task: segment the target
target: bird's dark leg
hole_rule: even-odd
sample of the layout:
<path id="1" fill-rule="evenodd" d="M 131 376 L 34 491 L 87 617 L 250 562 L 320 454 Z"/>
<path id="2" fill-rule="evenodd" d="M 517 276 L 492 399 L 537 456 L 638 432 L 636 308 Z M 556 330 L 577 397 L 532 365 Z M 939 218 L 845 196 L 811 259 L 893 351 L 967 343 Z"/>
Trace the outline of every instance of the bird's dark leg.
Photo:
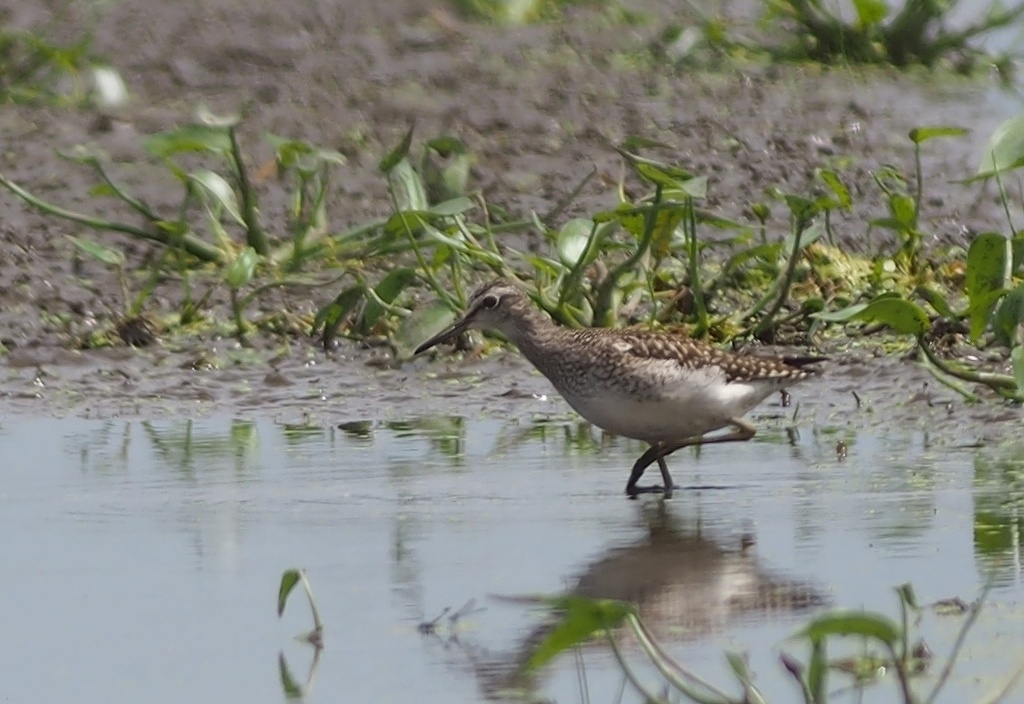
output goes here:
<path id="1" fill-rule="evenodd" d="M 664 490 L 664 498 L 667 499 L 671 498 L 673 491 L 675 487 L 663 455 L 656 459 L 662 475 Z"/>
<path id="2" fill-rule="evenodd" d="M 739 418 L 732 418 L 729 423 L 735 428 L 733 432 L 709 438 L 697 437 L 669 444 L 659 443 L 652 445 L 634 464 L 625 492 L 632 498 L 642 493 L 651 493 L 664 492 L 666 499 L 671 497 L 674 485 L 664 458 L 676 451 L 688 446 L 750 440 L 756 433 L 754 426 Z M 663 486 L 655 485 L 643 487 L 636 486 L 647 467 L 656 461 L 662 474 Z"/>
<path id="3" fill-rule="evenodd" d="M 652 486 L 640 487 L 635 486 L 648 466 L 656 461 L 661 462 L 661 455 L 663 448 L 661 442 L 650 446 L 634 464 L 631 474 L 626 487 L 626 493 L 632 498 L 642 493 L 651 493 L 663 491 L 662 486 Z"/>

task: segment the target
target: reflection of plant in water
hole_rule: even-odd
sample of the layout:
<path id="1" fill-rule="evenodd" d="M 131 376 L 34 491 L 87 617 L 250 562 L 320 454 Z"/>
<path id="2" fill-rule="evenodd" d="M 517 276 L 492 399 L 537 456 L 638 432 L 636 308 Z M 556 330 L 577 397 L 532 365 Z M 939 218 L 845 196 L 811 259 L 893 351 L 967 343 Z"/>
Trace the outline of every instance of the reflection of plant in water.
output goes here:
<path id="1" fill-rule="evenodd" d="M 251 464 L 250 460 L 258 445 L 258 437 L 255 422 L 233 419 L 226 434 L 209 430 L 195 431 L 193 420 L 189 419 L 181 423 L 175 423 L 166 429 L 153 422 L 142 422 L 141 426 L 152 447 L 167 466 L 174 467 L 187 474 L 193 474 L 199 460 L 229 456 L 234 457 L 236 471 L 243 474 L 250 471 Z"/>
<path id="2" fill-rule="evenodd" d="M 442 455 L 458 462 L 463 459 L 465 451 L 467 426 L 465 418 L 457 416 L 428 416 L 410 420 L 390 422 L 384 426 L 394 433 L 396 438 L 409 437 L 415 437 L 427 440 L 432 448 Z"/>
<path id="3" fill-rule="evenodd" d="M 1020 445 L 1013 445 L 1001 457 L 993 458 L 979 453 L 975 459 L 974 492 L 974 550 L 980 569 L 998 584 L 1015 581 L 1018 577 L 1021 563 L 1024 558 L 1024 462 L 1019 455 Z"/>
<path id="4" fill-rule="evenodd" d="M 323 645 L 324 626 L 321 620 L 319 610 L 312 592 L 311 586 L 304 570 L 298 569 L 290 569 L 283 572 L 279 586 L 277 612 L 279 619 L 283 614 L 289 595 L 298 584 L 302 585 L 307 596 L 313 621 L 313 629 L 298 638 L 314 647 L 314 654 L 304 685 L 297 682 L 291 674 L 283 650 L 279 652 L 278 662 L 280 679 L 285 696 L 290 699 L 303 698 L 311 692 L 315 675 Z"/>

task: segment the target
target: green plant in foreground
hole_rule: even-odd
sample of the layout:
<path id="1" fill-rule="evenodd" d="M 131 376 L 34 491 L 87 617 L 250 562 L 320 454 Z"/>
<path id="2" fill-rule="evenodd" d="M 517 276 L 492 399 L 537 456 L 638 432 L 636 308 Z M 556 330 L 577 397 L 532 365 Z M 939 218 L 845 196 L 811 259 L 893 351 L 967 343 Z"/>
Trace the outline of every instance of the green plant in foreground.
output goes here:
<path id="1" fill-rule="evenodd" d="M 945 686 L 969 632 L 980 612 L 981 600 L 973 606 L 957 637 L 952 651 L 927 694 L 918 693 L 912 678 L 929 667 L 929 660 L 919 647 L 913 630 L 921 611 L 910 584 L 896 588 L 900 609 L 899 623 L 883 614 L 864 611 L 832 611 L 814 617 L 789 640 L 807 644 L 810 655 L 804 662 L 784 651 L 780 657 L 783 667 L 796 680 L 805 704 L 823 704 L 829 700 L 831 677 L 854 674 L 855 682 L 861 686 L 874 679 L 856 673 L 876 673 L 892 669 L 900 701 L 904 704 L 932 704 Z M 557 615 L 557 622 L 545 639 L 538 644 L 523 667 L 527 673 L 537 670 L 562 653 L 597 637 L 604 639 L 629 682 L 649 702 L 685 700 L 705 704 L 745 704 L 768 701 L 758 688 L 743 656 L 728 652 L 725 656 L 743 693 L 738 696 L 729 694 L 674 659 L 650 632 L 631 606 L 622 602 L 565 596 L 536 599 Z M 660 686 L 650 686 L 636 673 L 619 644 L 616 633 L 626 627 L 636 639 L 643 653 L 664 679 Z M 860 639 L 865 646 L 856 660 L 829 660 L 829 645 L 850 638 Z M 998 692 L 983 701 L 996 702 L 1008 696 L 1024 671 L 1023 667 L 1012 674 Z"/>

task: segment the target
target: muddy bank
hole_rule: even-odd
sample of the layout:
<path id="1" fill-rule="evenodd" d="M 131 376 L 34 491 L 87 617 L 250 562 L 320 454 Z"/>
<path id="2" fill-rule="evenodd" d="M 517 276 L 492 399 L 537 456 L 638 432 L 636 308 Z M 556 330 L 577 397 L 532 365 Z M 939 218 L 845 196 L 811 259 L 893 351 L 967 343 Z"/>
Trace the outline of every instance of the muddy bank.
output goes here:
<path id="1" fill-rule="evenodd" d="M 245 144 L 256 162 L 269 156 L 259 137 L 266 130 L 338 148 L 348 157 L 330 204 L 332 228 L 340 230 L 390 213 L 391 206 L 375 163 L 414 120 L 421 138 L 453 133 L 476 154 L 470 185 L 513 213 L 547 212 L 595 165 L 599 173 L 565 214 L 565 218 L 612 206 L 621 162 L 609 145 L 636 134 L 673 145 L 660 155 L 710 177 L 708 207 L 739 219 L 768 186 L 805 193 L 820 166 L 839 165 L 859 203 L 835 224 L 843 243 L 860 252 L 878 245 L 867 237 L 865 223 L 884 212 L 870 173 L 887 162 L 910 172 L 913 156 L 906 133 L 920 124 L 955 124 L 975 128 L 969 140 L 942 140 L 925 150 L 927 222 L 932 244 L 956 241 L 965 229 L 1000 228 L 1003 217 L 994 196 L 948 183 L 974 170 L 981 142 L 1004 116 L 986 102 L 987 86 L 925 76 L 752 66 L 715 70 L 677 69 L 642 61 L 647 45 L 679 12 L 654 1 L 637 7 L 645 21 L 627 26 L 599 8 L 575 8 L 563 23 L 508 29 L 470 23 L 453 16 L 443 4 L 309 1 L 287 6 L 265 0 L 167 3 L 126 0 L 100 10 L 95 50 L 121 72 L 133 96 L 129 105 L 109 116 L 85 108 L 7 107 L 0 118 L 4 174 L 46 197 L 75 209 L 132 219 L 88 193 L 92 181 L 55 154 L 84 142 L 109 152 L 116 176 L 157 209 L 175 206 L 168 174 L 142 154 L 144 136 L 189 121 L 200 103 L 220 112 L 245 111 Z M 228 339 L 171 340 L 153 350 L 71 351 L 73 340 L 115 312 L 121 295 L 115 275 L 93 262 L 75 262 L 67 235 L 82 235 L 80 228 L 34 213 L 4 190 L 0 196 L 0 341 L 9 353 L 0 356 L 1 394 L 6 412 L 56 414 L 263 413 L 294 419 L 307 413 L 324 423 L 440 412 L 514 414 L 569 412 L 515 353 L 453 366 L 421 360 L 392 370 L 383 350 L 348 345 L 328 357 L 308 338 L 258 340 L 254 351 Z M 801 411 L 832 425 L 904 421 L 971 438 L 1002 432 L 986 425 L 991 418 L 1019 418 L 999 404 L 970 409 L 924 374 L 896 360 L 839 358 L 825 378 L 800 390 Z M 86 3 L 56 3 L 4 7 L 8 24 L 68 40 L 88 21 Z M 308 317 L 334 293 L 314 290 L 267 295 L 256 313 L 284 309 Z M 181 285 L 168 281 L 159 287 L 149 310 L 157 317 L 177 309 Z M 267 223 L 282 223 L 283 192 L 266 182 L 262 204 Z M 152 255 L 152 247 L 105 234 L 97 238 L 125 249 L 132 264 Z M 780 236 L 788 226 L 780 211 L 772 227 Z M 214 295 L 214 310 L 225 318 L 225 300 Z"/>

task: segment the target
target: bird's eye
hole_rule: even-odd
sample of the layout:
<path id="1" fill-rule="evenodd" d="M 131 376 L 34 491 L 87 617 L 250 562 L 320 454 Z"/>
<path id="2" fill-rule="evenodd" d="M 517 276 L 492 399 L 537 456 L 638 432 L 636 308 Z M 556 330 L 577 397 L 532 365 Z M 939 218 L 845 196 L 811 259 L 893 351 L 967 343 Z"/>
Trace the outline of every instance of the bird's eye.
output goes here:
<path id="1" fill-rule="evenodd" d="M 488 295 L 482 300 L 481 305 L 482 308 L 492 309 L 497 307 L 499 300 L 497 296 L 492 295 Z"/>

